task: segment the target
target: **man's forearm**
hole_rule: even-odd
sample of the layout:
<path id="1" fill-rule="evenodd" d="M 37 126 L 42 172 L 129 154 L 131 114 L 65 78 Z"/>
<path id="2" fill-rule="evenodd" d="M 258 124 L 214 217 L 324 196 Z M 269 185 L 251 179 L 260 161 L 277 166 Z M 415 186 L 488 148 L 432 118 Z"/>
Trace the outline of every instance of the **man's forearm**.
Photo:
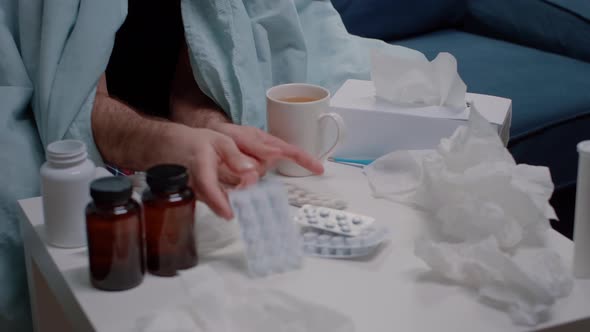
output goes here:
<path id="1" fill-rule="evenodd" d="M 97 94 L 92 114 L 92 128 L 95 142 L 104 159 L 120 167 L 138 170 L 145 170 L 151 166 L 162 162 L 162 157 L 165 153 L 164 149 L 171 149 L 173 140 L 170 136 L 175 125 L 169 121 L 142 115 L 135 111 L 127 105 L 105 94 Z"/>
<path id="2" fill-rule="evenodd" d="M 215 124 L 231 122 L 220 108 L 213 103 L 202 103 L 191 96 L 185 98 L 176 96 L 174 105 L 171 109 L 171 117 L 172 121 L 196 128 L 213 128 Z M 194 93 L 202 93 L 197 87 Z"/>
<path id="3" fill-rule="evenodd" d="M 222 123 L 231 122 L 220 107 L 213 102 L 198 86 L 193 76 L 187 46 L 183 45 L 181 49 L 172 86 L 170 98 L 170 106 L 172 121 L 181 123 L 191 127 L 202 128 L 213 128 L 215 124 Z"/>

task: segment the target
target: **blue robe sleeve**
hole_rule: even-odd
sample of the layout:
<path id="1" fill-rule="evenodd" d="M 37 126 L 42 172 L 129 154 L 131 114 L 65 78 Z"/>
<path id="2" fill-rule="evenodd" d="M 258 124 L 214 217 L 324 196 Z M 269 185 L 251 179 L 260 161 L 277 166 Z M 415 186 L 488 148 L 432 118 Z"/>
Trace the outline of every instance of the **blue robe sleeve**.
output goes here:
<path id="1" fill-rule="evenodd" d="M 25 272 L 18 223 L 17 200 L 39 195 L 39 168 L 44 160 L 44 146 L 54 141 L 66 138 L 80 139 L 86 143 L 91 158 L 99 165 L 102 161 L 93 140 L 90 118 L 96 86 L 101 73 L 105 70 L 113 46 L 115 34 L 127 14 L 127 0 L 70 0 L 56 1 L 34 0 L 4 0 L 0 4 L 0 271 L 0 322 L 8 322 L 9 326 L 0 326 L 0 330 L 7 331 L 30 329 Z"/>

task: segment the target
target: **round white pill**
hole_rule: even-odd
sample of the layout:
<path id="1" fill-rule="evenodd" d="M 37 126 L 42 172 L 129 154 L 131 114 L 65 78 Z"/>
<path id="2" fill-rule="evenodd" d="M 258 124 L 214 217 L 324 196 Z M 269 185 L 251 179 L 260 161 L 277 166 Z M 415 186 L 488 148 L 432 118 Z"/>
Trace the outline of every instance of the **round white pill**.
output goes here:
<path id="1" fill-rule="evenodd" d="M 341 226 L 348 225 L 348 222 L 346 220 L 340 219 L 342 220 L 338 220 L 338 225 Z"/>
<path id="2" fill-rule="evenodd" d="M 307 254 L 312 254 L 316 252 L 315 247 L 312 245 L 305 245 L 303 248 L 304 252 Z"/>
<path id="3" fill-rule="evenodd" d="M 291 199 L 290 198 L 289 203 L 296 206 L 301 206 L 305 204 L 305 202 L 298 198 L 293 198 L 295 199 Z"/>
<path id="4" fill-rule="evenodd" d="M 342 213 L 338 213 L 336 216 L 337 221 L 338 220 L 342 220 L 346 219 L 346 215 Z"/>
<path id="5" fill-rule="evenodd" d="M 352 223 L 356 225 L 358 225 L 362 223 L 362 219 L 359 217 L 355 217 L 352 219 Z"/>
<path id="6" fill-rule="evenodd" d="M 308 243 L 317 241 L 318 235 L 318 234 L 314 232 L 307 232 L 303 234 L 303 238 L 304 242 Z"/>
<path id="7" fill-rule="evenodd" d="M 364 237 L 366 238 L 370 237 L 370 236 L 372 233 L 372 231 L 368 229 L 364 229 L 364 231 L 363 229 L 359 235 L 360 237 Z"/>
<path id="8" fill-rule="evenodd" d="M 359 238 L 355 237 L 348 237 L 346 238 L 345 239 L 345 244 L 351 247 L 357 247 L 361 244 L 361 240 Z"/>
<path id="9" fill-rule="evenodd" d="M 336 200 L 334 204 L 335 205 L 337 209 L 342 209 L 346 208 L 347 204 L 345 201 L 340 200 Z"/>
<path id="10" fill-rule="evenodd" d="M 327 228 L 331 229 L 335 227 L 335 223 L 331 221 L 328 221 L 324 223 L 324 226 Z"/>
<path id="11" fill-rule="evenodd" d="M 318 244 L 324 245 L 330 242 L 332 236 L 331 236 L 327 234 L 322 234 L 318 236 L 318 241 L 317 239 Z"/>
<path id="12" fill-rule="evenodd" d="M 336 246 L 340 246 L 344 245 L 344 237 L 340 236 L 334 236 L 330 241 L 332 245 Z"/>
<path id="13" fill-rule="evenodd" d="M 351 230 L 349 226 L 347 225 L 342 225 L 340 228 L 341 231 L 345 233 L 347 233 L 351 232 Z"/>
<path id="14" fill-rule="evenodd" d="M 310 224 L 314 224 L 314 225 L 318 223 L 318 222 L 317 218 L 313 217 L 308 217 L 307 220 L 308 218 L 308 223 Z"/>
<path id="15" fill-rule="evenodd" d="M 325 218 L 329 216 L 330 215 L 329 211 L 325 210 L 321 210 L 323 211 L 320 211 L 320 216 Z"/>

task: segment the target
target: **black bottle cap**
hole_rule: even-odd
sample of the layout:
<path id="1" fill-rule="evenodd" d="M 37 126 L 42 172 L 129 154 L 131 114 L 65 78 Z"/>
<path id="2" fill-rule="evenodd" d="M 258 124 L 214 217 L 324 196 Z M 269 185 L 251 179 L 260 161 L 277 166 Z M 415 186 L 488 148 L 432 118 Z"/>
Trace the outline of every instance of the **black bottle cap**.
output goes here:
<path id="1" fill-rule="evenodd" d="M 123 203 L 130 199 L 132 192 L 132 183 L 128 178 L 121 176 L 114 176 L 110 177 L 104 177 L 93 181 L 90 185 L 90 195 L 96 203 L 107 203 L 105 204 Z"/>
<path id="2" fill-rule="evenodd" d="M 179 190 L 187 186 L 189 176 L 187 170 L 184 166 L 172 164 L 165 164 L 152 167 L 146 171 L 146 181 L 151 190 L 155 192 L 171 192 Z"/>

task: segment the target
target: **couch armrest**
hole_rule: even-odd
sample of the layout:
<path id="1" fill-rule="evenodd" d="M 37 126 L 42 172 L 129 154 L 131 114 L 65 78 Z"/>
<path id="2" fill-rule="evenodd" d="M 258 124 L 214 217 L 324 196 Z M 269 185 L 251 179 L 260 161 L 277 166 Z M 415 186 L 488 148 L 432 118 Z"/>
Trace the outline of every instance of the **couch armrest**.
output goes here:
<path id="1" fill-rule="evenodd" d="M 339 12 L 348 31 L 352 34 L 364 37 L 380 39 L 387 41 L 395 40 L 445 28 L 455 27 L 461 23 L 467 7 L 467 0 L 338 0 L 331 0 L 335 8 Z"/>
<path id="2" fill-rule="evenodd" d="M 464 27 L 466 31 L 480 34 L 560 54 L 590 62 L 590 42 L 588 42 L 590 34 L 590 13 L 579 13 L 575 11 L 580 7 L 561 6 L 560 2 L 566 3 L 569 1 L 559 0 L 469 0 L 468 11 L 464 21 Z"/>

